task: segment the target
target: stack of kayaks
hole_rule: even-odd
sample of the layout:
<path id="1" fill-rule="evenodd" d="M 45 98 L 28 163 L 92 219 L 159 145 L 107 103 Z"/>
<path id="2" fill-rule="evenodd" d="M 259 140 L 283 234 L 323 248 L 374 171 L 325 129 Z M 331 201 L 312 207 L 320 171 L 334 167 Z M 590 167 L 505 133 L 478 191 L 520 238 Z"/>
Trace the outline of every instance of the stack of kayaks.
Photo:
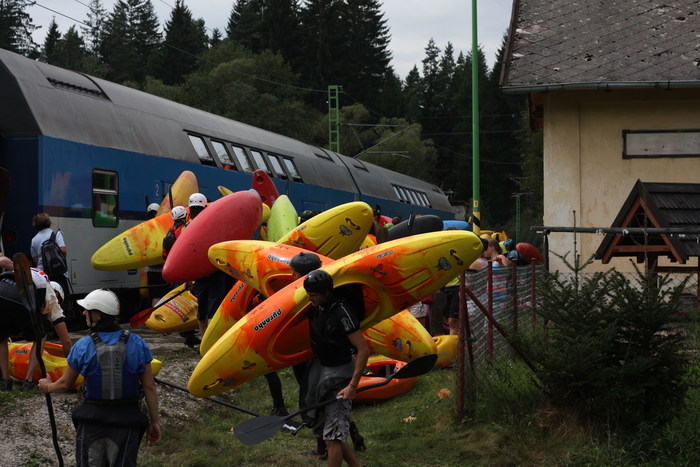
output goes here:
<path id="1" fill-rule="evenodd" d="M 311 251 L 317 253 L 325 263 L 342 257 L 358 249 L 368 232 L 372 223 L 372 209 L 364 202 L 350 202 L 323 212 L 304 222 L 280 238 L 277 243 L 267 243 L 263 242 L 234 245 L 225 242 L 211 247 L 209 251 L 209 260 L 218 268 L 238 279 L 240 274 L 250 276 L 248 281 L 239 281 L 231 290 L 210 322 L 200 345 L 200 352 L 203 356 L 212 345 L 248 311 L 251 301 L 259 290 L 267 298 L 293 281 L 289 262 L 293 256 L 302 251 Z M 235 268 L 229 267 L 232 263 L 239 265 Z"/>
<path id="2" fill-rule="evenodd" d="M 363 293 L 365 312 L 360 328 L 366 329 L 419 301 L 437 290 L 466 269 L 482 253 L 481 241 L 470 231 L 440 231 L 402 238 L 349 254 L 323 268 L 333 277 L 335 288 L 351 285 L 359 286 Z M 195 369 L 187 387 L 194 396 L 202 397 L 217 394 L 270 371 L 285 368 L 311 359 L 308 322 L 304 317 L 310 305 L 301 279 L 284 287 L 241 318 L 209 349 Z M 234 277 L 253 287 L 258 283 L 254 268 L 233 262 L 224 265 Z"/>

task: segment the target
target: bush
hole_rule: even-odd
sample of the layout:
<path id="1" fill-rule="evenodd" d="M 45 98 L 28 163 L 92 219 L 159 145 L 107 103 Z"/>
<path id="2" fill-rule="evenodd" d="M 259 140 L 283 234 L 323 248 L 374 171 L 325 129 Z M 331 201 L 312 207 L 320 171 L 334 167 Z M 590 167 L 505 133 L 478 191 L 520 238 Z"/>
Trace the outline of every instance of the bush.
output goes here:
<path id="1" fill-rule="evenodd" d="M 684 336 L 671 328 L 671 316 L 677 312 L 685 282 L 675 287 L 669 287 L 667 281 L 653 272 L 643 273 L 638 270 L 633 280 L 614 270 L 589 274 L 581 274 L 591 260 L 582 265 L 578 259 L 573 266 L 564 259 L 573 274 L 549 274 L 541 288 L 542 300 L 537 313 L 547 321 L 546 329 L 538 335 L 518 336 L 537 368 L 537 372 L 545 390 L 555 403 L 575 410 L 584 422 L 592 422 L 614 430 L 632 428 L 643 422 L 658 427 L 671 419 L 682 405 L 688 386 L 684 376 L 687 370 L 687 361 L 683 354 Z"/>

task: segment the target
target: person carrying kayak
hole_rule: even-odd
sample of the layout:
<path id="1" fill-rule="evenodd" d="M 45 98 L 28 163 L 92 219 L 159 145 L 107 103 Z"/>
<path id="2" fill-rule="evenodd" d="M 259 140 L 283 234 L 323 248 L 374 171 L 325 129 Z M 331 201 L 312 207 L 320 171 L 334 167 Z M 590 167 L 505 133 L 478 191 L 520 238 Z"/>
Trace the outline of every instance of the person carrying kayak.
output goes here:
<path id="1" fill-rule="evenodd" d="M 136 466 L 140 441 L 146 432 L 149 445 L 157 444 L 161 438 L 161 433 L 157 394 L 151 365 L 152 355 L 148 346 L 140 336 L 121 329 L 118 324 L 120 305 L 115 293 L 107 289 L 98 289 L 91 292 L 83 299 L 76 302 L 82 307 L 90 333 L 78 340 L 69 353 L 65 373 L 54 383 L 49 376 L 39 381 L 39 390 L 45 393 L 61 393 L 70 390 L 81 373 L 85 378 L 86 389 L 84 402 L 73 411 L 72 417 L 76 430 L 76 466 L 101 465 L 113 465 Z M 149 412 L 150 420 L 139 408 L 139 401 L 143 393 Z"/>
<path id="2" fill-rule="evenodd" d="M 366 366 L 369 355 L 369 348 L 361 332 L 358 314 L 345 300 L 336 298 L 333 294 L 333 279 L 325 270 L 317 269 L 307 274 L 303 284 L 312 307 L 308 314 L 312 349 L 315 355 L 308 371 L 308 391 L 306 399 L 307 407 L 332 399 L 336 400 L 320 409 L 310 411 L 313 419 L 312 428 L 315 434 L 322 436 L 326 444 L 329 466 L 341 466 L 344 459 L 350 466 L 360 466 L 359 461 L 347 442 L 352 401 L 355 397 L 358 384 Z M 353 353 L 357 354 L 353 360 Z"/>
<path id="3" fill-rule="evenodd" d="M 290 261 L 290 266 L 292 270 L 292 278 L 296 280 L 321 267 L 322 263 L 318 255 L 312 252 L 301 252 L 294 256 Z M 306 397 L 308 389 L 306 374 L 310 361 L 293 366 L 293 372 L 299 386 L 299 409 L 306 407 Z M 365 451 L 365 445 L 364 436 L 359 432 L 351 412 L 349 420 L 350 430 L 350 436 L 352 440 L 355 451 Z M 327 459 L 327 454 L 326 445 L 322 437 L 316 437 L 317 443 L 317 447 L 313 450 L 301 452 L 302 455 L 311 456 L 323 460 Z"/>

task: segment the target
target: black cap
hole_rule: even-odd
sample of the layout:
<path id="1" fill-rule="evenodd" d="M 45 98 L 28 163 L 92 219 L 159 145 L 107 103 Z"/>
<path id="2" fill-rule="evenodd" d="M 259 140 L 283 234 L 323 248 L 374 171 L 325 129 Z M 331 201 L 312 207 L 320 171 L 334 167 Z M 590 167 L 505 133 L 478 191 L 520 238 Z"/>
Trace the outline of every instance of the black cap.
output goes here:
<path id="1" fill-rule="evenodd" d="M 312 252 L 301 252 L 293 257 L 290 262 L 290 267 L 296 272 L 302 275 L 305 275 L 312 271 L 317 269 L 321 267 L 322 263 L 318 255 Z"/>

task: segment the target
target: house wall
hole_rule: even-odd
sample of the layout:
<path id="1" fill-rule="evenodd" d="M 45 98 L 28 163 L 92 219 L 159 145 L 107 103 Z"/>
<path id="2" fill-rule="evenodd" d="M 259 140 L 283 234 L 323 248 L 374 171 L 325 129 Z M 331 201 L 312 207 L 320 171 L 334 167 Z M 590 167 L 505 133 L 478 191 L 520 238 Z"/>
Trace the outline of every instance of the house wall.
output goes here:
<path id="1" fill-rule="evenodd" d="M 623 159 L 623 130 L 655 130 L 700 129 L 700 90 L 633 90 L 548 92 L 544 99 L 544 226 L 570 227 L 575 225 L 586 227 L 607 227 L 611 225 L 637 180 L 645 182 L 700 182 L 700 158 Z M 549 237 L 550 251 L 573 258 L 574 240 L 572 233 L 551 233 Z M 594 254 L 603 239 L 602 235 L 578 234 L 576 247 L 584 260 Z M 621 270 L 632 270 L 628 258 L 614 258 L 610 264 Z M 567 270 L 561 259 L 550 253 L 550 270 Z M 597 260 L 589 270 L 605 270 L 610 267 Z M 697 265 L 697 258 L 687 264 Z"/>

